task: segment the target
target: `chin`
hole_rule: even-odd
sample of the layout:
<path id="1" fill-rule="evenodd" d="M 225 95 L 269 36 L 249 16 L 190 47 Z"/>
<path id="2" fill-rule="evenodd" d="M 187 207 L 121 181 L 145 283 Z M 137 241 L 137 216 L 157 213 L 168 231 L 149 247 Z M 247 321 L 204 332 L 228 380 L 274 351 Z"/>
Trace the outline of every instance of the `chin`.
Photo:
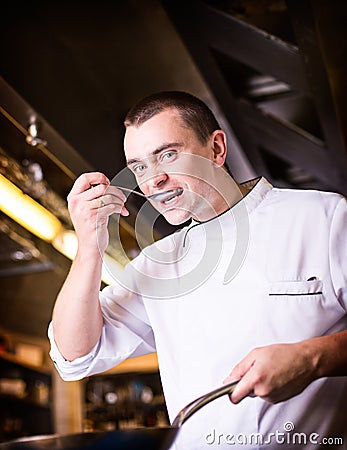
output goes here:
<path id="1" fill-rule="evenodd" d="M 175 226 L 180 225 L 191 219 L 192 215 L 186 211 L 174 210 L 170 210 L 172 211 L 163 212 L 162 214 L 168 223 Z"/>

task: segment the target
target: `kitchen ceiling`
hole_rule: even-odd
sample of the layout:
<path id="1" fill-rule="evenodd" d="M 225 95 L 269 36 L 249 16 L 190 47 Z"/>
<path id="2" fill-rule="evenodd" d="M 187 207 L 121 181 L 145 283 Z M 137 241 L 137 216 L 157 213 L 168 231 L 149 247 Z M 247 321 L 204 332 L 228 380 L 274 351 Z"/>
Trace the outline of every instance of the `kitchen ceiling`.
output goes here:
<path id="1" fill-rule="evenodd" d="M 159 1 L 152 0 L 143 2 L 132 1 L 118 2 L 53 2 L 35 1 L 20 6 L 12 1 L 2 5 L 1 50 L 1 77 L 0 82 L 1 108 L 0 123 L 1 173 L 9 173 L 21 188 L 55 213 L 66 214 L 66 197 L 75 178 L 83 172 L 93 170 L 102 171 L 111 178 L 124 168 L 123 141 L 123 119 L 126 112 L 137 99 L 154 91 L 168 89 L 185 89 L 210 102 L 214 100 Z M 41 241 L 0 213 L 0 285 L 0 328 L 24 334 L 44 337 L 56 295 L 67 273 L 70 262 L 47 243 Z M 134 229 L 135 213 L 121 224 L 121 232 L 130 258 L 137 250 Z M 33 147 L 26 142 L 27 128 L 34 117 L 38 121 L 39 135 L 47 144 Z M 42 183 L 50 192 L 40 195 L 31 170 L 37 164 L 42 169 Z M 143 203 L 134 197 L 128 205 L 133 212 Z M 159 219 L 157 226 L 164 234 L 172 229 Z M 56 198 L 47 205 L 54 191 Z M 57 204 L 60 198 L 65 205 Z"/>
<path id="2" fill-rule="evenodd" d="M 2 6 L 1 57 L 0 173 L 6 173 L 27 192 L 59 216 L 66 226 L 70 226 L 65 200 L 75 178 L 84 171 L 99 170 L 112 178 L 124 169 L 123 142 L 123 119 L 128 109 L 137 99 L 154 91 L 175 89 L 186 90 L 201 97 L 215 110 L 220 121 L 227 130 L 231 149 L 227 161 L 239 182 L 254 175 L 264 175 L 277 185 L 331 189 L 346 194 L 346 89 L 342 80 L 346 79 L 346 7 L 343 2 L 318 0 L 314 2 L 289 0 L 237 1 L 190 1 L 159 0 L 111 2 L 45 2 L 37 0 L 20 6 L 9 1 Z M 0 213 L 0 328 L 44 338 L 56 295 L 71 263 L 47 243 L 37 238 Z M 141 203 L 133 198 L 130 205 L 134 214 L 120 225 L 125 248 L 130 255 L 137 252 L 133 218 Z M 47 144 L 32 146 L 26 140 L 28 126 L 34 117 L 39 125 L 39 135 Z M 173 230 L 159 219 L 155 228 L 159 236 Z"/>
<path id="3" fill-rule="evenodd" d="M 347 52 L 347 3 L 339 0 L 221 0 L 191 1 L 188 5 L 172 0 L 163 0 L 166 9 L 204 78 L 231 125 L 256 173 L 264 175 L 277 185 L 332 190 L 347 194 L 347 110 L 346 106 Z"/>

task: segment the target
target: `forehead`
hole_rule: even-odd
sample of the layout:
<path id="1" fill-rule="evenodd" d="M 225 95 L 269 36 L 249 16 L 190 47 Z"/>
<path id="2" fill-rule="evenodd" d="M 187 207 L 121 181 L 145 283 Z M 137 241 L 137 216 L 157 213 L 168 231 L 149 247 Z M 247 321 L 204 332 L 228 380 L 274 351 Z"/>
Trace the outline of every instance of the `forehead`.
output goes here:
<path id="1" fill-rule="evenodd" d="M 139 126 L 129 126 L 126 130 L 124 140 L 124 149 L 127 160 L 134 158 L 141 159 L 148 157 L 151 153 L 164 144 L 172 142 L 179 142 L 183 144 L 195 137 L 195 133 L 185 125 L 176 110 L 170 109 L 162 112 L 154 116 Z"/>

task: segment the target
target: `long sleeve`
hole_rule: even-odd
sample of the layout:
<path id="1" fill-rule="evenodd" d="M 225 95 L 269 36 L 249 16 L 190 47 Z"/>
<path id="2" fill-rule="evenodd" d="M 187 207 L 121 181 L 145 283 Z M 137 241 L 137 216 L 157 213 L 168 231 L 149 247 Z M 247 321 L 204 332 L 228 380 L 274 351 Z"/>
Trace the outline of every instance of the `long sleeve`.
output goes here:
<path id="1" fill-rule="evenodd" d="M 147 316 L 145 308 L 139 296 L 118 285 L 107 286 L 99 295 L 104 320 L 102 333 L 98 343 L 90 353 L 70 362 L 65 360 L 60 353 L 55 343 L 52 324 L 49 325 L 48 334 L 51 346 L 50 355 L 60 375 L 65 381 L 81 379 L 87 376 L 105 371 L 115 366 L 129 357 L 155 352 L 155 344 L 153 334 Z"/>

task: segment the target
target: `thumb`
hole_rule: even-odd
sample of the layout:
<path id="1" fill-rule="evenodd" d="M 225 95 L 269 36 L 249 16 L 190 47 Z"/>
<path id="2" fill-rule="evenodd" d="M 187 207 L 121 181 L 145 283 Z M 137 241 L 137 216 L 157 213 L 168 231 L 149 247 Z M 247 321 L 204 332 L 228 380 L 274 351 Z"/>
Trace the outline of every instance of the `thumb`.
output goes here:
<path id="1" fill-rule="evenodd" d="M 249 396 L 254 396 L 253 393 L 253 383 L 251 375 L 250 377 L 250 372 L 247 372 L 240 380 L 229 397 L 232 403 L 236 404 L 240 402 L 240 401 Z"/>
<path id="2" fill-rule="evenodd" d="M 121 211 L 121 213 L 119 213 L 123 216 L 129 216 L 130 214 L 129 212 L 123 204 Z"/>
<path id="3" fill-rule="evenodd" d="M 255 361 L 247 356 L 237 364 L 232 370 L 228 376 L 228 377 L 222 382 L 226 384 L 234 380 L 239 380 L 239 381 L 233 391 L 229 396 L 230 400 L 234 403 L 238 403 L 244 398 L 248 396 L 253 393 L 253 388 L 249 374 L 250 370 L 254 364 Z"/>

